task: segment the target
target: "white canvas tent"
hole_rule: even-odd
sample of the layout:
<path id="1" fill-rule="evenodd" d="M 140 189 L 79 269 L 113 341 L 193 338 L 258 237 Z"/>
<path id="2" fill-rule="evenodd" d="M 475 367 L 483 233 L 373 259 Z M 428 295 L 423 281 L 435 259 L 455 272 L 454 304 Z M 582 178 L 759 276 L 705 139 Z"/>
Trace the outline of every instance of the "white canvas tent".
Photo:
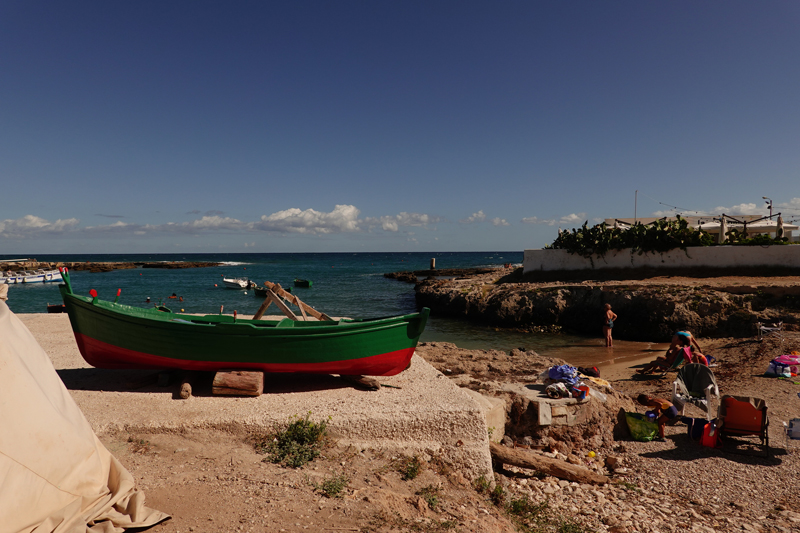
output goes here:
<path id="1" fill-rule="evenodd" d="M 26 327 L 10 310 L 4 301 L 0 300 L 0 440 L 0 530 L 4 532 L 45 533 L 84 533 L 88 532 L 117 533 L 127 528 L 152 526 L 170 516 L 144 506 L 144 494 L 136 490 L 132 476 L 102 444 L 58 376 L 49 358 Z"/>

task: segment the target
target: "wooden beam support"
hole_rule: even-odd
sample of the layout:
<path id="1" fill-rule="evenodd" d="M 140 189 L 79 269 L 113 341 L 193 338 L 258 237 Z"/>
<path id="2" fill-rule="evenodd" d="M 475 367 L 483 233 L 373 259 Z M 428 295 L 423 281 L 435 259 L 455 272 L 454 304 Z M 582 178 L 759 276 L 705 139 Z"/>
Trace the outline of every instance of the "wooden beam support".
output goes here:
<path id="1" fill-rule="evenodd" d="M 254 316 L 254 320 L 258 320 L 261 319 L 269 305 L 272 303 L 270 298 L 266 297 L 264 301 L 259 308 Z"/>
<path id="2" fill-rule="evenodd" d="M 312 307 L 302 301 L 294 295 L 283 290 L 280 285 L 265 280 L 264 286 L 278 296 L 286 299 L 290 301 L 299 308 L 300 308 L 304 315 L 306 313 L 320 320 L 327 320 L 332 321 L 333 319 L 329 316 L 316 310 Z"/>
<path id="3" fill-rule="evenodd" d="M 558 478 L 580 483 L 603 484 L 610 482 L 608 477 L 594 472 L 586 468 L 536 453 L 526 449 L 510 448 L 490 441 L 490 450 L 492 458 L 499 463 L 503 463 L 539 471 Z"/>
<path id="4" fill-rule="evenodd" d="M 263 393 L 264 375 L 262 371 L 220 371 L 215 374 L 212 386 L 212 394 L 217 395 L 248 396 L 259 396 Z"/>
<path id="5" fill-rule="evenodd" d="M 284 303 L 282 299 L 278 296 L 271 290 L 267 288 L 267 295 L 270 300 L 277 305 L 280 310 L 289 318 L 296 321 L 297 317 L 288 306 Z"/>
<path id="6" fill-rule="evenodd" d="M 381 385 L 377 379 L 372 377 L 359 375 L 341 375 L 340 377 L 346 381 L 360 388 L 368 390 L 379 390 L 381 387 Z"/>

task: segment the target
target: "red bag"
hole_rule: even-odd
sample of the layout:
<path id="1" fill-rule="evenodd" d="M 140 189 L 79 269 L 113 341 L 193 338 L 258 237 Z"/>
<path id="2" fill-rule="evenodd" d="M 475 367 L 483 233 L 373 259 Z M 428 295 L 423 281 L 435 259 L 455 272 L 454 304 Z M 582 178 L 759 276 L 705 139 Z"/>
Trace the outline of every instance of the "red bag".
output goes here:
<path id="1" fill-rule="evenodd" d="M 700 445 L 708 447 L 717 448 L 721 447 L 721 444 L 719 436 L 719 432 L 715 421 L 711 421 L 713 422 L 706 423 L 704 427 L 703 434 L 700 440 Z"/>

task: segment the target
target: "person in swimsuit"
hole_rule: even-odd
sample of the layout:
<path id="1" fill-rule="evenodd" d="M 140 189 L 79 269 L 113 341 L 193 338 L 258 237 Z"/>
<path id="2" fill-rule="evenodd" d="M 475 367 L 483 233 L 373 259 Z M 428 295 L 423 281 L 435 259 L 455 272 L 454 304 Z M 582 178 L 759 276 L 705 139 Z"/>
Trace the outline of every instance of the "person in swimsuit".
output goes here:
<path id="1" fill-rule="evenodd" d="M 656 419 L 656 423 L 658 424 L 659 440 L 664 442 L 664 427 L 667 421 L 673 420 L 678 417 L 678 413 L 677 409 L 671 402 L 664 399 L 651 397 L 645 394 L 640 394 L 637 399 L 637 402 L 644 406 L 648 407 L 655 413 Z"/>
<path id="2" fill-rule="evenodd" d="M 611 304 L 605 304 L 604 309 L 604 321 L 603 330 L 606 343 L 606 347 L 613 347 L 612 334 L 612 329 L 617 316 L 611 309 Z"/>

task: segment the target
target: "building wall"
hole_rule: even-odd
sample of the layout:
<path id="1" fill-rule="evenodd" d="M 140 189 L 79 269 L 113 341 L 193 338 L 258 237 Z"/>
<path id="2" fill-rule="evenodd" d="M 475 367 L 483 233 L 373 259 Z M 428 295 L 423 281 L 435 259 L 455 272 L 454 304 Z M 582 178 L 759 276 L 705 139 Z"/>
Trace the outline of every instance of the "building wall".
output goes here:
<path id="1" fill-rule="evenodd" d="M 685 250 L 677 249 L 661 254 L 631 254 L 630 250 L 614 251 L 608 253 L 603 257 L 595 256 L 591 259 L 559 249 L 533 249 L 524 251 L 523 266 L 523 273 L 536 272 L 648 268 L 680 269 L 689 268 L 748 268 L 759 267 L 772 268 L 779 267 L 800 268 L 800 245 L 784 245 L 782 246 L 727 246 L 695 247 Z"/>

